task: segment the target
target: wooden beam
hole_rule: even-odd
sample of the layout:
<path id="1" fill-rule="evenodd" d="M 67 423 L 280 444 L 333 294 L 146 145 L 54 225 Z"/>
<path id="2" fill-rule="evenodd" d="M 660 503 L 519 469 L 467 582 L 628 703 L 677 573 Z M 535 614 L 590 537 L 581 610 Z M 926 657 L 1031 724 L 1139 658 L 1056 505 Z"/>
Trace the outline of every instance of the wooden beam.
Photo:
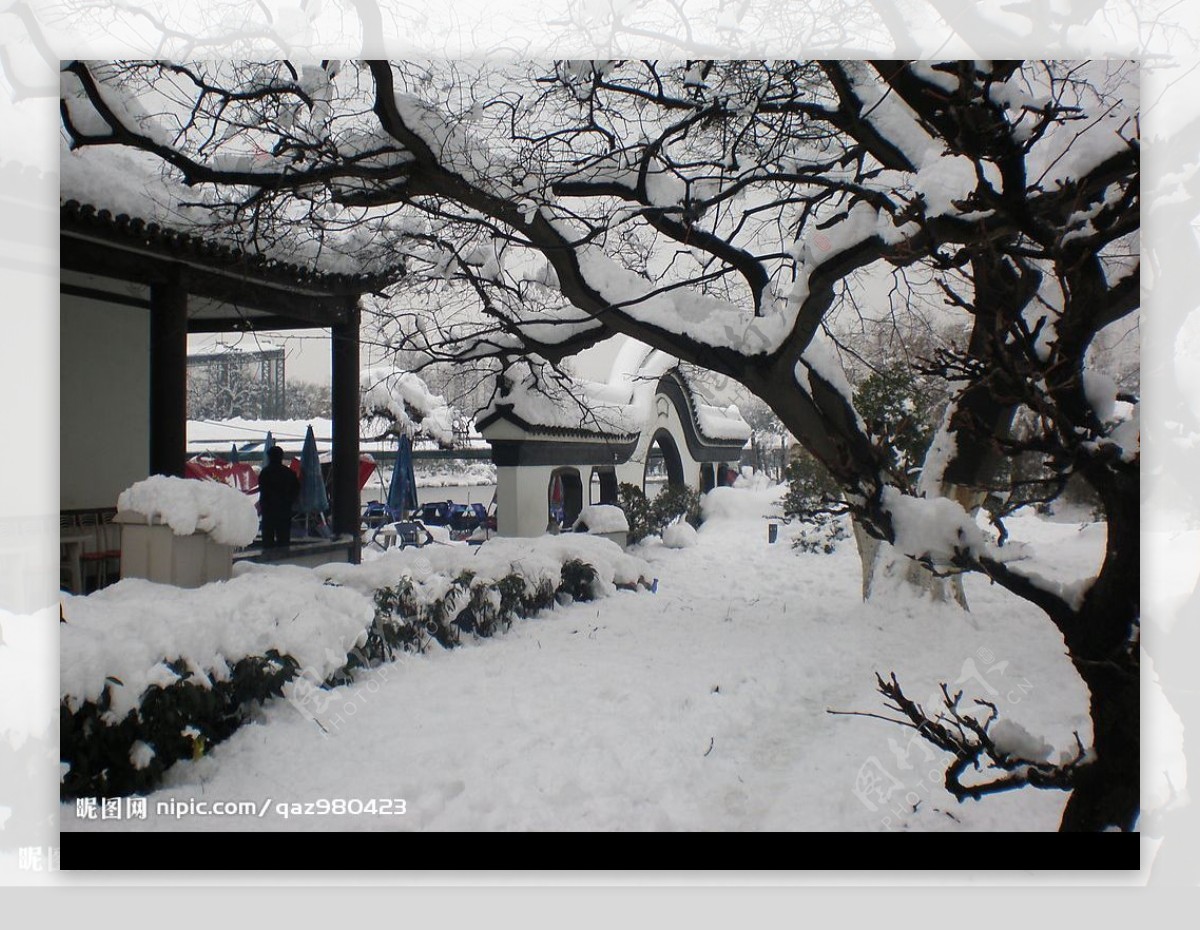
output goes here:
<path id="1" fill-rule="evenodd" d="M 144 298 L 101 289 L 65 283 L 60 283 L 60 294 L 75 296 L 100 302 L 145 309 L 150 308 L 151 304 L 149 300 Z"/>
<path id="2" fill-rule="evenodd" d="M 273 314 L 264 314 L 251 316 L 241 316 L 236 319 L 227 318 L 195 317 L 188 320 L 189 333 L 267 332 L 297 329 L 329 329 L 331 324 L 327 322 L 315 322 L 311 319 Z"/>
<path id="3" fill-rule="evenodd" d="M 275 314 L 290 320 L 308 321 L 294 328 L 308 326 L 327 327 L 346 320 L 348 295 L 311 293 L 285 283 L 266 282 L 255 276 L 254 271 L 220 270 L 206 268 L 193 261 L 172 261 L 150 253 L 121 248 L 100 241 L 64 234 L 60 236 L 60 267 L 67 270 L 153 285 L 170 282 L 175 269 L 186 267 L 188 274 L 188 290 L 194 295 L 230 305 L 229 315 L 219 318 L 206 318 L 227 329 L 206 329 L 194 326 L 193 331 L 224 331 L 252 319 L 238 312 L 239 307 Z"/>
<path id="4" fill-rule="evenodd" d="M 358 483 L 360 390 L 359 385 L 359 369 L 360 309 L 356 300 L 346 301 L 348 322 L 332 327 L 331 389 L 332 399 L 332 489 L 333 528 L 336 533 L 350 535 L 359 540 L 360 504 Z M 360 554 L 356 546 L 354 561 L 358 562 Z"/>
<path id="5" fill-rule="evenodd" d="M 183 477 L 186 458 L 186 425 L 187 317 L 188 293 L 182 269 L 176 269 L 172 280 L 151 285 L 150 302 L 150 456 L 149 473 Z"/>

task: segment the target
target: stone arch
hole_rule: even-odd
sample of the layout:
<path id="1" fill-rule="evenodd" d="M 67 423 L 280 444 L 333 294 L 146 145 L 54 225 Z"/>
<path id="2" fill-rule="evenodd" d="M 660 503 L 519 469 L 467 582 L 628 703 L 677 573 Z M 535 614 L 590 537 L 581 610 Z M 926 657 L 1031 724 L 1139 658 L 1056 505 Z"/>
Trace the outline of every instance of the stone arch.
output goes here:
<path id="1" fill-rule="evenodd" d="M 665 428 L 659 428 L 654 434 L 648 448 L 643 474 L 643 491 L 645 491 L 646 477 L 652 458 L 653 449 L 656 445 L 661 451 L 667 475 L 667 485 L 682 485 L 687 484 L 680 452 L 674 438 L 669 430 Z"/>

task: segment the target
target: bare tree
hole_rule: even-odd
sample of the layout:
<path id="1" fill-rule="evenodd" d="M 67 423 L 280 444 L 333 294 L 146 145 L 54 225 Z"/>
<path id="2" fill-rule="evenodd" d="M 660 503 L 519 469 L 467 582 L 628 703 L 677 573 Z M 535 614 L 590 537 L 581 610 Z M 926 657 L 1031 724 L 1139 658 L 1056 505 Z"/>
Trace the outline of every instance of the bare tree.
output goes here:
<path id="1" fill-rule="evenodd" d="M 1124 63 L 696 61 L 676 63 L 606 61 L 489 67 L 450 62 L 299 66 L 286 62 L 187 65 L 160 61 L 64 65 L 63 121 L 75 149 L 126 144 L 158 156 L 213 218 L 259 252 L 399 268 L 451 301 L 412 303 L 396 320 L 416 346 L 436 356 L 503 365 L 530 354 L 553 364 L 617 332 L 740 382 L 764 401 L 838 481 L 858 526 L 938 574 L 976 571 L 1042 608 L 1059 630 L 1092 695 L 1093 753 L 1076 769 L 1064 829 L 1131 828 L 1138 811 L 1138 449 L 1128 417 L 1117 416 L 1106 378 L 1085 365 L 1096 334 L 1138 310 L 1139 158 L 1136 69 Z M 917 487 L 859 416 L 823 329 L 860 275 L 888 267 L 928 282 L 970 333 L 961 348 L 943 350 L 927 369 L 952 384 L 955 396 Z M 970 518 L 1000 459 L 1029 450 L 1044 455 L 1056 479 L 1077 476 L 1096 490 L 1108 522 L 1108 547 L 1099 574 L 1079 591 L 1048 585 Z M 1019 411 L 1029 411 L 1038 428 L 1018 439 L 1009 427 Z"/>
<path id="2" fill-rule="evenodd" d="M 786 428 L 766 403 L 753 397 L 737 406 L 752 431 L 751 442 L 755 469 L 767 475 L 771 480 L 781 481 L 786 467 L 790 441 Z"/>
<path id="3" fill-rule="evenodd" d="M 295 419 L 332 418 L 332 401 L 330 387 L 325 384 L 289 378 L 284 387 L 284 409 L 288 418 Z"/>
<path id="4" fill-rule="evenodd" d="M 253 420 L 262 416 L 263 386 L 257 377 L 254 362 L 232 358 L 189 369 L 187 388 L 187 401 L 188 417 L 195 419 L 215 419 L 219 420 L 241 417 Z"/>

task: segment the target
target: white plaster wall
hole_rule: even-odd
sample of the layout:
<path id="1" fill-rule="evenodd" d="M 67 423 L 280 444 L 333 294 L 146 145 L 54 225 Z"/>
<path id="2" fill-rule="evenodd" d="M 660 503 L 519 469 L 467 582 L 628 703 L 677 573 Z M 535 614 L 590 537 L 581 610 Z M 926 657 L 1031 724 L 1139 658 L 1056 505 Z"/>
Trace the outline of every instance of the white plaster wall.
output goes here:
<path id="1" fill-rule="evenodd" d="M 119 492 L 147 476 L 149 467 L 149 309 L 106 304 L 65 294 L 60 296 L 60 508 L 115 507 Z"/>
<path id="2" fill-rule="evenodd" d="M 497 508 L 498 512 L 497 533 L 502 536 L 530 537 L 543 535 L 547 530 L 549 519 L 549 483 L 555 466 L 525 466 L 516 467 L 498 467 L 497 472 Z"/>

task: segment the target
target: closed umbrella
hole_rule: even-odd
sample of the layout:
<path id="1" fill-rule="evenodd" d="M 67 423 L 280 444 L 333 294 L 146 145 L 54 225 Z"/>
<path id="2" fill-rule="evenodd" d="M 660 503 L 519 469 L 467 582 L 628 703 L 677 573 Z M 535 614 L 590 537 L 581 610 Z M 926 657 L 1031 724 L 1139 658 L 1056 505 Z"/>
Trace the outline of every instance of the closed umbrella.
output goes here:
<path id="1" fill-rule="evenodd" d="M 297 508 L 301 512 L 307 515 L 316 514 L 323 516 L 324 512 L 329 509 L 329 504 L 319 460 L 319 455 L 313 430 L 310 424 L 307 430 L 301 454 L 300 465 L 300 491 Z"/>
<path id="2" fill-rule="evenodd" d="M 240 464 L 240 456 L 235 442 L 231 445 L 231 449 L 228 460 L 231 465 L 236 465 Z"/>
<path id="3" fill-rule="evenodd" d="M 263 448 L 261 467 L 265 468 L 270 462 L 268 453 L 270 449 L 274 444 L 271 431 L 268 430 Z"/>
<path id="4" fill-rule="evenodd" d="M 403 515 L 416 509 L 418 505 L 416 490 L 411 437 L 402 434 L 398 442 L 397 453 L 387 497 L 387 506 L 393 517 L 398 519 Z"/>
<path id="5" fill-rule="evenodd" d="M 562 524 L 565 516 L 564 505 L 564 492 L 562 480 L 560 475 L 555 474 L 552 479 L 550 493 L 550 511 L 554 522 Z"/>

